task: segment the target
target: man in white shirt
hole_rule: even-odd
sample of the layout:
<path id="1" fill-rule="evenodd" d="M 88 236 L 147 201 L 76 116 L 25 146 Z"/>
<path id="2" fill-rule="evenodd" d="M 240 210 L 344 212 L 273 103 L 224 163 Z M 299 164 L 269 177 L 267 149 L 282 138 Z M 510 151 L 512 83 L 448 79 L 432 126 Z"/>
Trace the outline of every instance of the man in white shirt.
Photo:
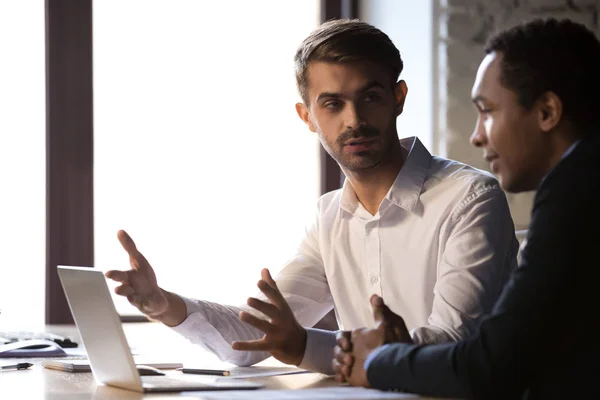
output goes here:
<path id="1" fill-rule="evenodd" d="M 119 239 L 129 254 L 132 267 L 130 271 L 109 271 L 106 276 L 121 283 L 115 290 L 152 319 L 161 321 L 189 339 L 216 353 L 220 358 L 238 365 L 251 365 L 271 355 L 284 362 L 331 374 L 331 361 L 336 340 L 334 331 L 310 329 L 333 308 L 340 328 L 346 330 L 373 326 L 374 322 L 368 298 L 373 294 L 381 296 L 394 312 L 403 316 L 406 324 L 397 334 L 416 343 L 434 343 L 464 339 L 473 332 L 480 317 L 489 312 L 514 266 L 518 247 L 505 195 L 492 175 L 457 162 L 432 156 L 416 137 L 399 140 L 395 120 L 401 114 L 407 93 L 407 84 L 399 78 L 403 64 L 398 50 L 384 33 L 366 23 L 346 20 L 325 23 L 306 38 L 295 56 L 297 83 L 303 102 L 296 105 L 296 111 L 311 131 L 317 133 L 325 149 L 338 162 L 346 177 L 343 188 L 326 194 L 319 199 L 316 215 L 295 255 L 274 279 L 264 269 L 258 286 L 262 293 L 258 298 L 249 298 L 247 305 L 236 307 L 185 298 L 159 288 L 150 265 L 124 231 L 118 232 Z"/>

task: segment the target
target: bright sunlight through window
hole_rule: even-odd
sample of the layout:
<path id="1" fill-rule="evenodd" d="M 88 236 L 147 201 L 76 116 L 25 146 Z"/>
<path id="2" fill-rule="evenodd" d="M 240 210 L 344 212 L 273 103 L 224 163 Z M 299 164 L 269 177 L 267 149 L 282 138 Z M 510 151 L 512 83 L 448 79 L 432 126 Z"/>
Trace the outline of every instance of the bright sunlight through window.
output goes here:
<path id="1" fill-rule="evenodd" d="M 23 0 L 19 1 L 0 1 L 0 171 L 2 190 L 0 197 L 0 263 L 2 267 L 0 275 L 0 330 L 11 330 L 40 329 L 44 323 L 45 269 L 45 100 L 44 0 Z"/>
<path id="2" fill-rule="evenodd" d="M 276 273 L 293 254 L 306 224 L 314 213 L 319 189 L 318 140 L 297 117 L 294 106 L 299 99 L 295 85 L 293 59 L 296 48 L 308 33 L 318 25 L 318 0 L 298 0 L 294 1 L 103 0 L 94 2 L 94 52 L 95 266 L 103 270 L 129 268 L 128 258 L 115 237 L 119 229 L 126 229 L 156 270 L 159 284 L 165 289 L 196 298 L 233 304 L 244 303 L 247 296 L 256 294 L 261 269 L 267 267 Z M 114 300 L 121 314 L 136 314 L 124 298 Z"/>

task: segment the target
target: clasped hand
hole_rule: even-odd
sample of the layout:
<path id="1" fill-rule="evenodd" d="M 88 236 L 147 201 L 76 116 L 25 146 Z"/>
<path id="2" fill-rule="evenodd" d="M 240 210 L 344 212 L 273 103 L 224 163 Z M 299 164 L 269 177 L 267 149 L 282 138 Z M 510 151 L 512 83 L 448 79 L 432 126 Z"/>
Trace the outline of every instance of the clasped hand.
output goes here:
<path id="1" fill-rule="evenodd" d="M 340 331 L 337 335 L 337 343 L 334 349 L 334 357 L 332 364 L 336 380 L 340 382 L 347 382 L 354 386 L 370 387 L 364 364 L 371 352 L 384 344 L 396 342 L 412 342 L 404 321 L 401 317 L 391 311 L 384 303 L 381 297 L 373 295 L 370 300 L 376 324 L 375 328 L 370 329 L 366 328 L 356 329 L 352 331 Z"/>

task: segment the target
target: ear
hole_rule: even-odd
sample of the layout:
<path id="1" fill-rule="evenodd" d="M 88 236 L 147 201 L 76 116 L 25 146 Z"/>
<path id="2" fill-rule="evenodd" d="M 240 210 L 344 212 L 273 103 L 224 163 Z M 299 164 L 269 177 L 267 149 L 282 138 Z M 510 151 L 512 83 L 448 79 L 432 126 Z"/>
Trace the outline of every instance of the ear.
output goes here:
<path id="1" fill-rule="evenodd" d="M 558 125 L 562 118 L 563 114 L 563 107 L 562 102 L 558 96 L 553 92 L 550 91 L 543 94 L 538 100 L 538 105 L 539 109 L 538 116 L 538 123 L 543 132 L 548 132 Z"/>
<path id="2" fill-rule="evenodd" d="M 305 104 L 301 103 L 296 103 L 295 107 L 298 115 L 302 121 L 306 124 L 310 131 L 315 132 L 316 132 L 316 129 L 310 117 L 310 115 L 308 109 Z"/>
<path id="3" fill-rule="evenodd" d="M 396 84 L 394 93 L 396 104 L 396 116 L 398 116 L 402 113 L 404 105 L 408 90 L 407 83 L 403 80 L 401 80 Z"/>

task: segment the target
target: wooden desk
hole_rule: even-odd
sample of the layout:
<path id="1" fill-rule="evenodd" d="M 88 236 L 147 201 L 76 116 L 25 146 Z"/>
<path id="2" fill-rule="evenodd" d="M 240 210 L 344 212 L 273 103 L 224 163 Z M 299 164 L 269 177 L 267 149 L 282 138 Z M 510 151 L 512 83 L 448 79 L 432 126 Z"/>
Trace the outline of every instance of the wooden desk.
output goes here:
<path id="1" fill-rule="evenodd" d="M 17 399 L 31 400 L 46 399 L 58 400 L 67 399 L 92 399 L 96 400 L 111 399 L 133 400 L 150 398 L 155 399 L 197 398 L 202 399 L 202 395 L 196 393 L 144 394 L 103 386 L 97 386 L 91 373 L 73 373 L 46 369 L 40 365 L 43 359 L 0 359 L 0 364 L 23 361 L 31 362 L 35 365 L 28 370 L 0 372 L 0 400 Z M 129 345 L 140 354 L 148 355 L 147 349 L 153 349 L 153 355 L 157 353 L 190 364 L 199 357 L 214 357 L 198 347 L 193 345 L 161 324 L 151 323 L 123 324 Z M 300 389 L 339 386 L 331 377 L 316 373 L 275 376 L 249 379 L 265 385 L 265 389 Z M 81 342 L 74 326 L 49 326 L 46 331 L 70 337 Z M 277 362 L 271 359 L 264 361 L 266 365 Z M 254 391 L 256 398 L 260 398 L 260 391 Z M 416 396 L 408 398 L 423 398 Z"/>

